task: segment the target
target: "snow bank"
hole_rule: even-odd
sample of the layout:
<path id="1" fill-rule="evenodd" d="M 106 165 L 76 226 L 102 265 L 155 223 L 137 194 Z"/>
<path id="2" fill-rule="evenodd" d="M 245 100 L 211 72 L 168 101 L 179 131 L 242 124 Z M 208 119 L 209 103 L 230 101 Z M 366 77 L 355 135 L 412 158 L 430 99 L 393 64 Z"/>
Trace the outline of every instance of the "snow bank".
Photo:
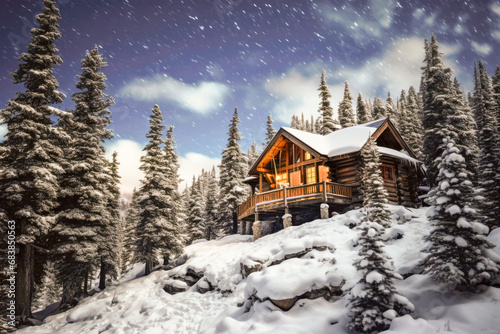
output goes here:
<path id="1" fill-rule="evenodd" d="M 322 298 L 297 300 L 291 309 L 284 312 L 267 298 L 280 300 L 299 296 L 312 290 L 331 285 L 338 286 L 345 293 L 357 283 L 360 278 L 352 264 L 358 253 L 357 239 L 360 232 L 356 227 L 362 214 L 360 209 L 330 218 L 291 227 L 253 242 L 253 237 L 236 235 L 213 241 L 198 242 L 185 249 L 186 263 L 167 271 L 156 271 L 145 277 L 133 278 L 142 271 L 141 266 L 135 266 L 124 282 L 83 300 L 73 310 L 47 318 L 41 326 L 18 330 L 22 334 L 103 333 L 107 334 L 194 333 L 216 334 L 251 333 L 316 333 L 344 333 L 348 319 L 346 313 L 347 301 L 345 297 L 328 301 Z M 411 316 L 395 317 L 387 334 L 451 332 L 459 334 L 482 333 L 500 333 L 500 288 L 489 288 L 477 295 L 446 293 L 427 276 L 414 274 L 404 280 L 395 282 L 398 291 L 415 305 L 415 311 Z M 409 209 L 398 206 L 388 206 L 392 213 L 392 227 L 386 230 L 387 239 L 385 250 L 392 257 L 397 272 L 402 275 L 412 274 L 417 264 L 426 255 L 420 251 L 428 247 L 423 238 L 432 228 L 426 217 L 427 208 Z M 171 296 L 164 291 L 165 284 L 173 284 L 188 290 Z M 500 246 L 500 228 L 491 232 L 487 239 Z M 377 281 L 381 279 L 376 271 L 370 275 L 370 280 Z M 496 246 L 490 253 L 500 257 L 500 247 Z M 197 282 L 185 280 L 189 275 L 196 276 Z M 245 267 L 253 269 L 243 275 L 242 271 Z"/>

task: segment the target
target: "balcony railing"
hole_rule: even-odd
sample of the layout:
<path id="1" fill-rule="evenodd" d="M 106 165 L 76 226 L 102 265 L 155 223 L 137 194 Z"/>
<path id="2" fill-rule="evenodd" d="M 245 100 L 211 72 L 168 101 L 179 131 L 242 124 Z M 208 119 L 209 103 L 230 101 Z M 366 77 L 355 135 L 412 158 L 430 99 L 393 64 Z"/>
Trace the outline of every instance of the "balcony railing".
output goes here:
<path id="1" fill-rule="evenodd" d="M 292 202 L 301 200 L 312 197 L 321 198 L 326 203 L 328 199 L 328 195 L 341 196 L 341 197 L 352 198 L 352 187 L 334 183 L 324 181 L 324 182 L 303 185 L 291 187 L 285 187 L 280 189 L 258 194 L 249 198 L 238 207 L 237 213 L 239 218 L 250 215 L 255 207 L 276 204 L 282 204 L 287 207 L 288 202 Z"/>

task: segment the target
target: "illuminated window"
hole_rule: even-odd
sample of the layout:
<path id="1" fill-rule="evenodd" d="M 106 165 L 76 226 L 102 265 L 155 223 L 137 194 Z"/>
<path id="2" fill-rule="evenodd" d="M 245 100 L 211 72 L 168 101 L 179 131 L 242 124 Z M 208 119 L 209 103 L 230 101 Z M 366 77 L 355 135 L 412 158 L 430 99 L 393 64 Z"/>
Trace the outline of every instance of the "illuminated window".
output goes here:
<path id="1" fill-rule="evenodd" d="M 394 177 L 393 168 L 384 166 L 380 166 L 384 181 L 385 180 L 394 180 Z"/>
<path id="2" fill-rule="evenodd" d="M 316 183 L 316 169 L 313 165 L 312 167 L 307 167 L 306 170 L 306 182 L 307 184 Z"/>
<path id="3" fill-rule="evenodd" d="M 304 155 L 304 160 L 306 161 L 312 159 L 312 157 L 310 153 L 309 152 L 305 152 Z"/>

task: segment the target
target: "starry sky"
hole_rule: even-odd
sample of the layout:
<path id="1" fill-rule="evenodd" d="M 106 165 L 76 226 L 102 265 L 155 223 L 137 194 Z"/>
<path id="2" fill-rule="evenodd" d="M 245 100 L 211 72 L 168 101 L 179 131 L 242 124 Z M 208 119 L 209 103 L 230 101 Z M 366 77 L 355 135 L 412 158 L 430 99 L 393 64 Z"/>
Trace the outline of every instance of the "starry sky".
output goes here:
<path id="1" fill-rule="evenodd" d="M 62 38 L 56 42 L 64 63 L 54 70 L 61 89 L 68 96 L 60 109 L 74 108 L 71 98 L 84 54 L 96 45 L 109 65 L 103 70 L 108 78 L 107 94 L 115 98 L 116 104 L 111 106 L 115 138 L 106 144 L 108 151 L 118 150 L 120 156 L 123 191 L 130 192 L 140 175 L 136 168 L 149 126 L 148 117 L 154 104 L 160 105 L 166 125 L 174 125 L 183 178 L 190 179 L 192 174 L 218 163 L 222 149 L 226 146 L 229 121 L 236 106 L 239 110 L 242 149 L 246 151 L 254 139 L 260 144 L 264 138 L 267 115 L 273 115 L 275 128 L 289 125 L 292 114 L 316 117 L 319 100 L 317 89 L 322 69 L 326 69 L 327 81 L 333 96 L 332 104 L 336 110 L 343 94 L 344 80 L 348 81 L 354 98 L 360 91 L 365 98 L 386 97 L 389 91 L 396 100 L 402 90 L 412 85 L 418 88 L 423 57 L 423 39 L 433 33 L 437 36 L 446 65 L 452 68 L 465 90 L 472 90 L 473 61 L 480 59 L 484 61 L 491 76 L 497 64 L 500 39 L 500 1 L 491 0 L 471 1 L 409 1 L 379 0 L 331 1 L 282 0 L 278 1 L 220 0 L 57 0 L 62 18 L 59 22 Z M 2 108 L 23 86 L 14 86 L 10 73 L 17 69 L 19 53 L 26 51 L 30 29 L 36 25 L 35 16 L 42 8 L 42 0 L 0 0 L 0 103 Z M 0 137 L 5 133 L 5 126 L 0 126 Z"/>

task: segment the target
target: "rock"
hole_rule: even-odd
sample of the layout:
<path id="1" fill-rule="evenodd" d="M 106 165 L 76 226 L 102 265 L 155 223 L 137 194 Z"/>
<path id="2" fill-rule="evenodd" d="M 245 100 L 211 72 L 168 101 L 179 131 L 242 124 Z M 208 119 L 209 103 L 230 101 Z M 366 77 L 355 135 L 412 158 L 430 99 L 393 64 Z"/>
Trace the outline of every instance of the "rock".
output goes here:
<path id="1" fill-rule="evenodd" d="M 204 279 L 199 280 L 196 285 L 198 292 L 202 293 L 203 294 L 209 291 L 213 291 L 214 289 L 214 288 L 210 282 L 206 278 L 202 278 Z"/>
<path id="2" fill-rule="evenodd" d="M 283 225 L 284 229 L 288 228 L 288 227 L 292 226 L 292 215 L 290 214 L 286 214 L 282 216 L 283 221 Z"/>
<path id="3" fill-rule="evenodd" d="M 299 298 L 295 297 L 294 298 L 278 300 L 269 299 L 273 304 L 279 308 L 284 311 L 286 311 L 290 310 L 298 299 Z"/>
<path id="4" fill-rule="evenodd" d="M 172 295 L 178 293 L 187 291 L 190 287 L 185 282 L 178 280 L 167 280 L 163 288 L 166 292 Z"/>
<path id="5" fill-rule="evenodd" d="M 323 297 L 324 299 L 328 301 L 332 301 L 339 298 L 335 298 L 335 297 L 339 297 L 343 295 L 342 286 L 346 283 L 343 280 L 339 286 L 325 286 L 321 288 L 309 291 L 298 297 L 300 299 L 315 299 Z"/>
<path id="6" fill-rule="evenodd" d="M 244 278 L 248 277 L 251 273 L 256 272 L 262 271 L 262 263 L 256 262 L 255 261 L 252 263 L 241 263 L 240 261 L 240 270 L 241 274 L 243 277 Z"/>
<path id="7" fill-rule="evenodd" d="M 254 239 L 254 241 L 258 240 L 261 236 L 262 232 L 261 231 L 261 222 L 259 221 L 257 221 L 253 223 L 252 228 Z"/>

